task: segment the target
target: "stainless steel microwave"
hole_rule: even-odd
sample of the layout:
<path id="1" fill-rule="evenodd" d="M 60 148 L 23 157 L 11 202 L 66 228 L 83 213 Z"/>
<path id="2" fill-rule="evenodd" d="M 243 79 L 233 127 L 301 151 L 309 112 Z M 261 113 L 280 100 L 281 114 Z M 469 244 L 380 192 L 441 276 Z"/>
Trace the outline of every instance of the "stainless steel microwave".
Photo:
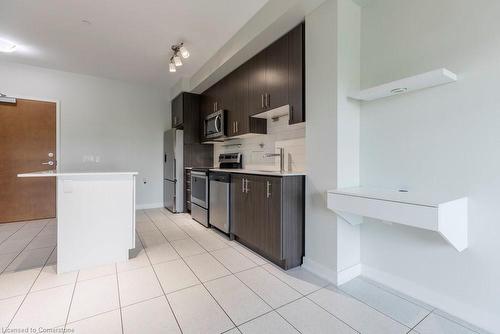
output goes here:
<path id="1" fill-rule="evenodd" d="M 207 116 L 204 121 L 204 133 L 206 138 L 215 139 L 221 139 L 226 137 L 226 112 L 223 110 L 219 110 Z"/>

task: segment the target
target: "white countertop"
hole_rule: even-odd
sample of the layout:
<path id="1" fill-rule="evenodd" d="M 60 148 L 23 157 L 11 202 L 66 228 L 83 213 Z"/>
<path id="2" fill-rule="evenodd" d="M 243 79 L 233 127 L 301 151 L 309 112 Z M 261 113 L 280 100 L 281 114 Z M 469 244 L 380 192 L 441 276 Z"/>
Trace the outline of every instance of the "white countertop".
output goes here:
<path id="1" fill-rule="evenodd" d="M 276 176 L 280 177 L 293 176 L 306 176 L 305 172 L 287 172 L 281 173 L 278 171 L 265 171 L 261 170 L 239 169 L 227 169 L 214 168 L 209 171 L 220 172 L 235 173 L 246 174 L 259 175 Z"/>
<path id="2" fill-rule="evenodd" d="M 17 177 L 46 177 L 69 176 L 84 176 L 89 175 L 87 176 L 106 175 L 138 175 L 138 172 L 109 172 L 93 171 L 89 172 L 81 171 L 75 171 L 69 172 L 53 170 L 44 170 L 46 171 L 41 171 L 26 173 L 17 174 Z"/>

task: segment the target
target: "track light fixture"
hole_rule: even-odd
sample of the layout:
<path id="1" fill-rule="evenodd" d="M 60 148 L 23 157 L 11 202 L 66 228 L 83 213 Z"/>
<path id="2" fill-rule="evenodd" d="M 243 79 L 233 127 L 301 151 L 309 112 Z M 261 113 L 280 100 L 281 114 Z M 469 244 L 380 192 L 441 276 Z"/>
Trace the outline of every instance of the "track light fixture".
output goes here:
<path id="1" fill-rule="evenodd" d="M 170 72 L 176 72 L 176 67 L 182 66 L 183 65 L 181 57 L 185 59 L 189 57 L 190 55 L 189 51 L 185 47 L 183 42 L 173 45 L 171 47 L 174 53 L 172 57 L 170 58 L 169 69 Z"/>

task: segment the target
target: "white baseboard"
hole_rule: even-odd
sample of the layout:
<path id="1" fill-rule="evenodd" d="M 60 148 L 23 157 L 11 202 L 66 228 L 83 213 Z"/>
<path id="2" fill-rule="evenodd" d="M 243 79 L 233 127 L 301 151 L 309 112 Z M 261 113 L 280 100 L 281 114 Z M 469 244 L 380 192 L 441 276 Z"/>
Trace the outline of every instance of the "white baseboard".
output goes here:
<path id="1" fill-rule="evenodd" d="M 362 271 L 362 266 L 361 264 L 357 264 L 349 268 L 343 270 L 337 273 L 337 285 L 341 285 L 361 275 Z"/>
<path id="2" fill-rule="evenodd" d="M 361 263 L 346 269 L 342 271 L 338 272 L 304 256 L 303 261 L 302 267 L 307 270 L 324 279 L 336 285 L 341 285 L 360 275 L 362 271 Z"/>
<path id="3" fill-rule="evenodd" d="M 364 265 L 363 264 L 362 271 L 363 276 L 382 284 L 390 288 L 414 298 L 448 313 L 451 315 L 466 321 L 474 325 L 489 331 L 495 332 L 500 330 L 500 317 L 484 310 L 478 310 L 477 308 L 441 294 L 433 290 L 428 289 L 417 284 L 416 283 L 380 270 Z"/>
<path id="4" fill-rule="evenodd" d="M 144 204 L 136 204 L 136 210 L 152 209 L 157 208 L 162 208 L 164 204 L 162 203 L 148 203 Z"/>

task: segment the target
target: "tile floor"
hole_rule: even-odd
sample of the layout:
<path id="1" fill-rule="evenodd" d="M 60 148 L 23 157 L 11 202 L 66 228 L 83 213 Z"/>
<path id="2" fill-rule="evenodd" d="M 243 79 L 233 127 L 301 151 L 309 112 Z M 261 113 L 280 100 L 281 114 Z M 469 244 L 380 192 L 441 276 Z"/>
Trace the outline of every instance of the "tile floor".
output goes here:
<path id="1" fill-rule="evenodd" d="M 56 223 L 52 220 L 35 221 L 0 225 L 0 329 L 27 328 L 67 329 L 71 333 L 185 333 L 231 333 L 259 334 L 272 333 L 360 333 L 463 334 L 486 333 L 431 307 L 364 278 L 358 278 L 338 288 L 300 268 L 285 272 L 246 248 L 214 231 L 206 229 L 183 214 L 173 215 L 162 208 L 137 212 L 137 248 L 131 251 L 132 258 L 124 263 L 117 263 L 60 275 L 56 275 Z"/>

